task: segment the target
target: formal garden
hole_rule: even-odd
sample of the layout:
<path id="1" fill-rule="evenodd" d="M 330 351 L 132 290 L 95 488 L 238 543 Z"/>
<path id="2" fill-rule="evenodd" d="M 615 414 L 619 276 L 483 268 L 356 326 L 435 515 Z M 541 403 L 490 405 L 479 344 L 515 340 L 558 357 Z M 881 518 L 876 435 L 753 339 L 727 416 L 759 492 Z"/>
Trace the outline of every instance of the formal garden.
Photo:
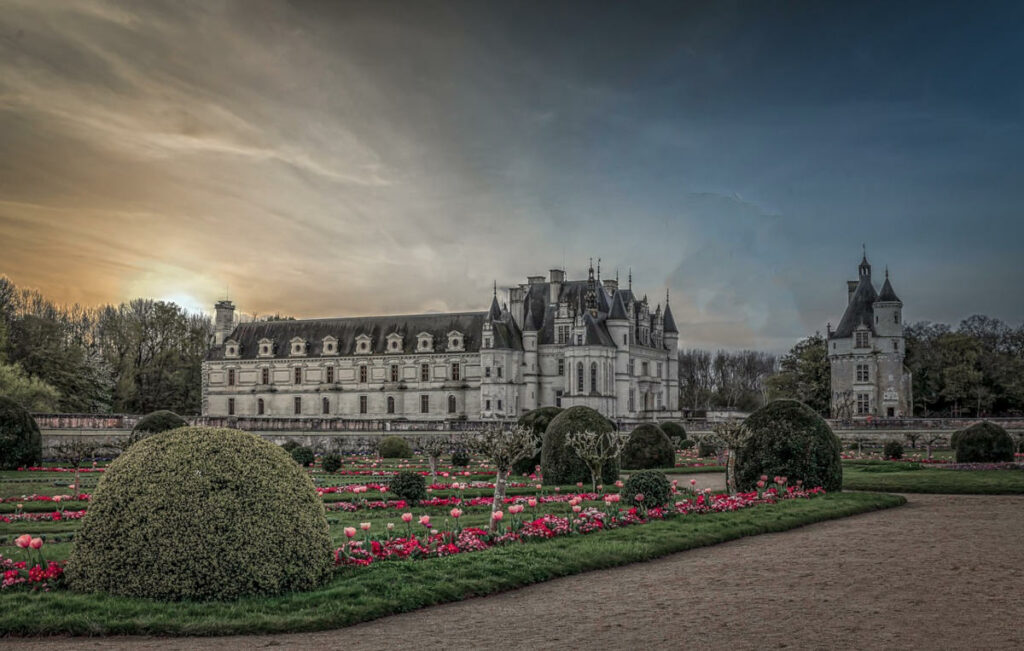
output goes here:
<path id="1" fill-rule="evenodd" d="M 848 449 L 815 412 L 795 401 L 771 402 L 742 422 L 721 423 L 711 435 L 689 435 L 678 423 L 644 424 L 624 433 L 595 411 L 580 407 L 536 410 L 513 424 L 458 435 L 336 439 L 335 444 L 314 450 L 290 442 L 280 446 L 239 430 L 193 427 L 166 411 L 142 419 L 130 438 L 108 455 L 69 442 L 44 461 L 38 428 L 25 410 L 0 398 L 0 441 L 4 454 L 0 482 L 0 563 L 5 571 L 0 596 L 0 629 L 10 634 L 164 634 L 205 635 L 316 630 L 339 627 L 428 606 L 503 591 L 557 577 L 653 559 L 671 553 L 902 504 L 906 499 L 885 492 L 1023 493 L 1024 485 L 1012 438 L 995 425 L 981 424 L 956 435 L 953 450 L 920 457 L 889 445 L 881 450 Z M 724 473 L 726 490 L 698 489 L 697 473 Z"/>

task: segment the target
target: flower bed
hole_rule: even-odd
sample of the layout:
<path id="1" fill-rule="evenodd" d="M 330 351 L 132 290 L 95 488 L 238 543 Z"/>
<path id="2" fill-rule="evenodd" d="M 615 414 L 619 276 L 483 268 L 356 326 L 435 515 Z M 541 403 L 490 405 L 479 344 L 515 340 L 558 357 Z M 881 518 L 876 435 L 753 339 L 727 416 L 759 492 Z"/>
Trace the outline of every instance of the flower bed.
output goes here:
<path id="1" fill-rule="evenodd" d="M 56 467 L 39 467 L 33 466 L 31 467 L 19 467 L 16 471 L 49 472 L 74 473 L 105 472 L 106 468 L 104 467 L 88 467 L 76 469 L 72 468 Z"/>
<path id="2" fill-rule="evenodd" d="M 80 501 L 89 501 L 92 495 L 85 493 L 80 493 L 72 495 L 68 494 L 64 495 L 56 495 L 52 496 L 35 494 L 4 498 L 0 499 L 0 503 L 45 502 Z"/>
<path id="3" fill-rule="evenodd" d="M 944 464 L 941 470 L 967 471 L 978 470 L 1024 470 L 1024 463 L 1018 462 L 977 463 L 951 463 Z"/>
<path id="4" fill-rule="evenodd" d="M 574 534 L 585 534 L 601 530 L 646 523 L 671 517 L 734 511 L 762 504 L 773 504 L 786 499 L 805 499 L 826 493 L 822 488 L 805 489 L 799 486 L 786 486 L 781 485 L 749 493 L 713 495 L 709 492 L 692 493 L 693 497 L 675 503 L 671 508 L 652 508 L 632 507 L 625 511 L 610 508 L 619 501 L 617 493 L 604 496 L 607 510 L 580 507 L 581 496 L 565 496 L 572 505 L 574 513 L 568 516 L 546 514 L 536 518 L 519 520 L 514 517 L 522 512 L 523 504 L 515 504 L 508 509 L 513 518 L 508 528 L 492 534 L 482 529 L 471 527 L 442 531 L 432 530 L 429 516 L 421 516 L 419 521 L 427 530 L 421 537 L 412 533 L 412 513 L 403 514 L 402 520 L 407 524 L 407 535 L 393 538 L 390 533 L 393 527 L 389 524 L 387 537 L 371 539 L 368 534 L 369 526 L 364 527 L 365 540 L 354 540 L 355 528 L 345 532 L 351 540 L 334 551 L 336 565 L 363 566 L 379 561 L 438 557 L 472 551 L 479 551 L 500 545 Z M 533 507 L 545 498 L 526 498 L 526 503 Z M 502 511 L 496 511 L 493 518 L 499 522 L 505 518 Z M 462 512 L 453 508 L 452 516 L 457 521 Z"/>
<path id="5" fill-rule="evenodd" d="M 36 513 L 25 513 L 21 512 L 8 515 L 0 515 L 0 523 L 8 523 L 25 521 L 36 522 L 55 522 L 63 520 L 74 520 L 81 519 L 87 511 L 83 510 L 70 510 Z"/>

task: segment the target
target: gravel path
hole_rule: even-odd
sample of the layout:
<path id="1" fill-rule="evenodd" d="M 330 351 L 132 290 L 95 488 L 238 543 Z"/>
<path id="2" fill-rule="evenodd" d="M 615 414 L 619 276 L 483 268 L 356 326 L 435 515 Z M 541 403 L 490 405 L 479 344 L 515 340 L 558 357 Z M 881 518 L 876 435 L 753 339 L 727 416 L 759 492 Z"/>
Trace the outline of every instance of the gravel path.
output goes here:
<path id="1" fill-rule="evenodd" d="M 422 649 L 530 648 L 780 648 L 1024 648 L 1024 497 L 911 495 L 907 506 L 680 553 L 652 562 L 568 577 L 507 593 L 421 610 L 335 631 L 274 636 L 188 639 L 137 638 L 34 640 L 12 645 L 36 649 L 129 647 L 134 648 L 217 649 L 262 647 L 364 649 L 407 647 Z M 693 475 L 701 483 L 713 481 L 716 476 Z"/>

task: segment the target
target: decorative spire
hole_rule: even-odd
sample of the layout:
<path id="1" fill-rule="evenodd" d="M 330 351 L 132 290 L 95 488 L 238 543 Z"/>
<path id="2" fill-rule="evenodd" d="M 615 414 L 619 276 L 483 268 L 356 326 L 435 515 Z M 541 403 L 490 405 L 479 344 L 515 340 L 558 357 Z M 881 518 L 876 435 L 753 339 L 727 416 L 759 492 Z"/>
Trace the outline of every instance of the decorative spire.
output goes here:
<path id="1" fill-rule="evenodd" d="M 866 277 L 870 280 L 871 272 L 871 266 L 866 257 L 866 245 L 862 245 L 863 251 L 863 255 L 862 260 L 858 268 L 860 277 Z"/>
<path id="2" fill-rule="evenodd" d="M 496 299 L 496 279 L 494 280 L 493 289 L 493 295 Z"/>
<path id="3" fill-rule="evenodd" d="M 628 278 L 628 289 L 632 291 L 632 278 L 631 267 L 629 267 Z"/>
<path id="4" fill-rule="evenodd" d="M 669 288 L 666 288 L 666 308 L 668 307 L 669 303 L 670 292 Z"/>
<path id="5" fill-rule="evenodd" d="M 601 259 L 599 256 L 597 266 L 597 280 L 600 284 L 601 273 L 600 268 L 601 263 Z"/>
<path id="6" fill-rule="evenodd" d="M 593 257 L 589 258 L 588 276 L 588 280 L 592 282 L 594 281 L 594 274 Z"/>

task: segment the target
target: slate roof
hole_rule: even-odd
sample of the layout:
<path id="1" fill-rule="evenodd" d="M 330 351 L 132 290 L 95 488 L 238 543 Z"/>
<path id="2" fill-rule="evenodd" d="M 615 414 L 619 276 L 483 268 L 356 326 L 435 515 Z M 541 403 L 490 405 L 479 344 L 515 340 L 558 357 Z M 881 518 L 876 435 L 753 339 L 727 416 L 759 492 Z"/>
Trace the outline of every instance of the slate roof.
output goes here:
<path id="1" fill-rule="evenodd" d="M 611 312 L 608 318 L 614 320 L 627 320 L 628 317 L 623 297 L 625 293 L 622 289 L 621 291 L 616 291 L 612 300 L 612 307 Z"/>
<path id="2" fill-rule="evenodd" d="M 897 295 L 895 294 L 887 274 L 886 273 L 886 278 L 877 300 L 880 302 L 901 302 Z"/>
<path id="3" fill-rule="evenodd" d="M 403 335 L 403 353 L 414 354 L 417 346 L 416 334 L 427 332 L 433 335 L 434 352 L 445 352 L 448 332 L 456 331 L 462 333 L 464 352 L 477 352 L 480 348 L 482 327 L 488 312 L 427 314 L 295 320 L 242 323 L 225 340 L 233 339 L 241 344 L 240 359 L 256 359 L 260 339 L 268 338 L 275 342 L 274 359 L 290 358 L 290 340 L 297 336 L 307 341 L 306 359 L 322 355 L 323 339 L 329 335 L 338 339 L 339 355 L 352 355 L 355 350 L 357 336 L 364 334 L 370 336 L 373 355 L 386 353 L 387 335 L 397 332 Z M 224 360 L 224 346 L 218 346 L 208 349 L 206 360 Z"/>
<path id="4" fill-rule="evenodd" d="M 875 334 L 874 323 L 873 305 L 878 297 L 869 275 L 862 275 L 855 291 L 837 328 L 832 334 L 832 338 L 844 338 L 851 337 L 855 329 L 864 324 Z"/>
<path id="5" fill-rule="evenodd" d="M 678 334 L 678 330 L 676 325 L 668 303 L 666 303 L 664 317 L 664 333 L 673 333 Z"/>

